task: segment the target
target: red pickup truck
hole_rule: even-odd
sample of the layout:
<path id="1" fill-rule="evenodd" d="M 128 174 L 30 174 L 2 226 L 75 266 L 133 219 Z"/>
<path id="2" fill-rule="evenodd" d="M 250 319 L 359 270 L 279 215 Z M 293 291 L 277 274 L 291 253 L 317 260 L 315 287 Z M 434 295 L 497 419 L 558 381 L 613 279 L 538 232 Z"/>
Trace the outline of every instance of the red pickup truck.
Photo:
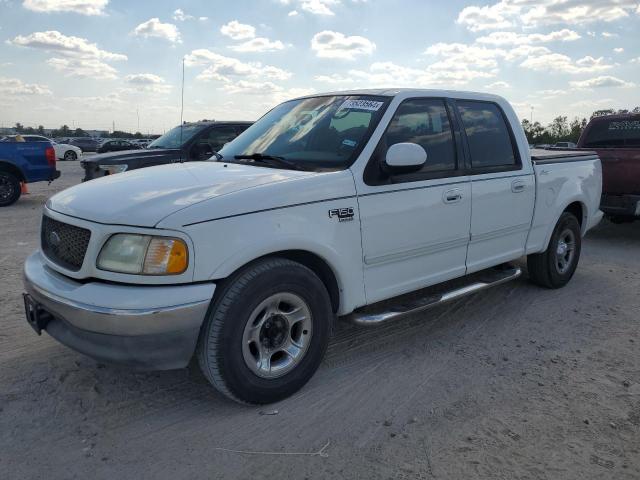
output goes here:
<path id="1" fill-rule="evenodd" d="M 596 151 L 602 163 L 603 181 L 603 188 L 600 208 L 610 220 L 616 223 L 621 223 L 640 219 L 640 113 L 610 115 L 593 118 L 586 127 L 578 142 L 577 147 Z"/>

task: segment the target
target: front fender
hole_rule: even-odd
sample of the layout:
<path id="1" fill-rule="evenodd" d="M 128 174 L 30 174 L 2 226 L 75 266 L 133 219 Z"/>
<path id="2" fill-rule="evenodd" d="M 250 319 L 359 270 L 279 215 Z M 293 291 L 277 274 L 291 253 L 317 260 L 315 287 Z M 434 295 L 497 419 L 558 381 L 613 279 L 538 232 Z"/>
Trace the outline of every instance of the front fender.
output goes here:
<path id="1" fill-rule="evenodd" d="M 344 200 L 330 200 L 321 202 L 249 214 L 193 225 L 186 229 L 196 245 L 197 262 L 194 281 L 207 281 L 223 279 L 255 259 L 280 252 L 296 250 L 312 253 L 325 261 L 335 275 L 340 293 L 339 315 L 350 313 L 354 308 L 365 304 L 359 214 L 356 208 L 352 220 L 342 221 L 328 215 L 328 210 L 344 207 Z"/>

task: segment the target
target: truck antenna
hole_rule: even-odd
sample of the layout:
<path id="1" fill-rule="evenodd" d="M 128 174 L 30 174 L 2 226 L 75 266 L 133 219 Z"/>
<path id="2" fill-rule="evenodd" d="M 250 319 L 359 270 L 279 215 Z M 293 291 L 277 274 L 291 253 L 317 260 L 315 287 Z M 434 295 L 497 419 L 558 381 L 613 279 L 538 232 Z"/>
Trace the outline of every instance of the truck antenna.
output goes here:
<path id="1" fill-rule="evenodd" d="M 184 101 L 184 83 L 185 61 L 184 57 L 183 55 L 182 64 L 182 77 L 181 98 L 181 102 L 180 125 L 180 146 L 181 150 L 180 155 L 180 161 L 182 164 L 183 160 L 182 144 L 183 140 L 183 127 L 184 121 L 183 123 Z"/>

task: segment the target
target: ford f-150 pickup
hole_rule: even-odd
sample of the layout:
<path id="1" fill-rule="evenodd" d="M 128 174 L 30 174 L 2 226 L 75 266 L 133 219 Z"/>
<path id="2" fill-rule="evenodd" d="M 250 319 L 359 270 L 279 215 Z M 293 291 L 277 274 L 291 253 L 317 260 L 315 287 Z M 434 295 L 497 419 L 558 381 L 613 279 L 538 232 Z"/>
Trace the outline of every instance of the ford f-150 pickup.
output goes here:
<path id="1" fill-rule="evenodd" d="M 388 322 L 520 276 L 519 266 L 509 263 L 526 255 L 530 280 L 549 289 L 565 286 L 578 266 L 582 237 L 600 221 L 601 165 L 595 153 L 544 151 L 531 153 L 515 112 L 504 98 L 486 94 L 431 90 L 366 90 L 308 96 L 281 103 L 225 147 L 211 161 L 167 165 L 104 178 L 70 188 L 48 199 L 42 216 L 41 247 L 24 263 L 26 318 L 37 332 L 45 331 L 64 344 L 97 359 L 150 369 L 181 368 L 196 356 L 206 377 L 222 394 L 243 403 L 269 403 L 283 398 L 303 387 L 321 363 L 335 319 L 341 318 L 366 327 Z"/>

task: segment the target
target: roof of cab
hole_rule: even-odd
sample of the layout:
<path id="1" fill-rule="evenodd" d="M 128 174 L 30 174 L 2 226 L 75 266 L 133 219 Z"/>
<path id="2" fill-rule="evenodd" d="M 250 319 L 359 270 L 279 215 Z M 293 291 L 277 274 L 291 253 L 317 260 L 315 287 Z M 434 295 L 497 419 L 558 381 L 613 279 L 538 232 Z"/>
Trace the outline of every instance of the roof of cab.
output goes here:
<path id="1" fill-rule="evenodd" d="M 408 97 L 415 96 L 419 97 L 423 96 L 444 97 L 459 98 L 482 99 L 495 101 L 498 100 L 505 101 L 503 97 L 497 95 L 484 92 L 461 91 L 455 90 L 433 89 L 405 88 L 380 88 L 376 89 L 358 89 L 318 93 L 302 96 L 296 98 L 309 98 L 321 96 L 346 95 L 365 95 L 395 97 L 398 96 Z"/>

